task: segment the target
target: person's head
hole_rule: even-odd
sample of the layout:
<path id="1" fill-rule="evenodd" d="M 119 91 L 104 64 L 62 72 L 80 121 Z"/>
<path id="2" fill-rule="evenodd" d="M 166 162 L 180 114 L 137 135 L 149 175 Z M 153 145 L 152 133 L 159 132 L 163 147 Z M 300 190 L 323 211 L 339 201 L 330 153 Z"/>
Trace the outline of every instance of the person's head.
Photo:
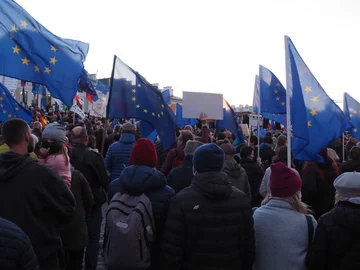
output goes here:
<path id="1" fill-rule="evenodd" d="M 350 151 L 350 159 L 353 160 L 360 161 L 360 147 L 356 146 L 357 147 L 352 147 L 352 149 Z"/>
<path id="2" fill-rule="evenodd" d="M 292 169 L 288 167 L 282 162 L 271 164 L 270 185 L 271 197 L 281 198 L 285 200 L 299 212 L 305 214 L 309 212 L 309 209 L 307 205 L 301 202 L 301 192 L 302 182 L 300 178 Z"/>
<path id="3" fill-rule="evenodd" d="M 353 198 L 359 198 L 360 196 L 360 173 L 358 172 L 345 172 L 336 178 L 334 182 L 334 186 L 336 190 L 335 201 L 336 203 L 340 201 L 345 201 L 352 202 Z"/>
<path id="4" fill-rule="evenodd" d="M 35 121 L 33 124 L 33 129 L 37 129 L 42 130 L 42 125 L 39 121 Z"/>
<path id="5" fill-rule="evenodd" d="M 31 131 L 29 126 L 24 120 L 20 119 L 12 119 L 7 121 L 3 124 L 1 133 L 4 141 L 8 146 L 11 151 L 21 154 L 24 154 L 28 153 L 28 147 L 31 142 Z"/>
<path id="6" fill-rule="evenodd" d="M 327 152 L 329 157 L 336 162 L 339 162 L 340 159 L 335 150 L 331 148 L 327 148 Z"/>
<path id="7" fill-rule="evenodd" d="M 226 139 L 226 136 L 224 132 L 219 132 L 217 136 L 217 140 L 220 141 Z"/>
<path id="8" fill-rule="evenodd" d="M 114 133 L 115 134 L 119 134 L 121 130 L 121 125 L 117 124 L 114 128 L 113 134 Z"/>
<path id="9" fill-rule="evenodd" d="M 205 144 L 197 148 L 194 153 L 193 158 L 193 163 L 194 169 L 197 173 L 210 172 L 218 172 L 222 171 L 223 166 L 225 158 L 225 154 L 223 150 L 215 144 L 211 143 L 212 144 Z"/>
<path id="10" fill-rule="evenodd" d="M 271 145 L 273 144 L 273 138 L 269 136 L 267 136 L 265 137 L 263 142 L 266 144 Z"/>
<path id="11" fill-rule="evenodd" d="M 125 133 L 132 134 L 134 135 L 136 132 L 135 126 L 133 124 L 129 123 L 125 123 L 122 127 L 122 134 L 127 134 Z"/>
<path id="12" fill-rule="evenodd" d="M 31 139 L 28 146 L 28 153 L 31 153 L 35 151 L 36 144 L 40 141 L 39 140 L 37 136 L 33 134 L 31 134 Z"/>
<path id="13" fill-rule="evenodd" d="M 187 124 L 184 128 L 184 130 L 185 130 L 189 131 L 193 133 L 193 129 L 192 126 L 188 125 Z"/>
<path id="14" fill-rule="evenodd" d="M 55 154 L 66 153 L 65 144 L 68 140 L 66 134 L 66 132 L 65 127 L 57 123 L 52 123 L 48 125 L 47 125 L 44 130 L 42 134 L 42 143 L 41 147 L 48 149 L 49 149 L 49 154 Z"/>
<path id="15" fill-rule="evenodd" d="M 157 164 L 158 160 L 158 158 L 156 150 L 154 143 L 149 140 L 145 138 L 140 138 L 134 145 L 131 151 L 130 156 L 130 165 L 147 166 L 153 168 L 155 168 Z"/>
<path id="16" fill-rule="evenodd" d="M 194 135 L 192 134 L 193 133 L 187 130 L 183 130 L 185 131 L 181 131 L 180 136 L 178 138 L 178 145 L 181 145 L 185 146 L 187 142 L 187 141 L 192 140 L 194 139 Z"/>
<path id="17" fill-rule="evenodd" d="M 240 152 L 240 155 L 242 159 L 253 159 L 254 157 L 254 152 L 253 148 L 249 146 L 246 146 L 242 148 Z"/>
<path id="18" fill-rule="evenodd" d="M 88 136 L 86 128 L 82 127 L 75 127 L 71 130 L 70 135 L 71 133 L 71 142 L 74 143 L 86 145 L 88 145 Z"/>
<path id="19" fill-rule="evenodd" d="M 87 146 L 91 148 L 92 149 L 96 149 L 96 140 L 95 136 L 91 135 L 89 135 L 88 138 L 88 142 Z"/>
<path id="20" fill-rule="evenodd" d="M 225 136 L 227 139 L 231 139 L 232 137 L 232 133 L 230 131 L 226 130 L 224 132 Z"/>
<path id="21" fill-rule="evenodd" d="M 275 164 L 277 162 L 281 162 L 285 164 L 287 163 L 287 147 L 285 146 L 281 147 L 280 147 L 277 152 L 274 160 Z"/>
<path id="22" fill-rule="evenodd" d="M 251 135 L 250 138 L 250 146 L 257 146 L 258 144 L 258 137 L 254 135 Z"/>
<path id="23" fill-rule="evenodd" d="M 272 137 L 272 133 L 269 131 L 267 132 L 266 133 L 265 137 Z"/>
<path id="24" fill-rule="evenodd" d="M 202 145 L 204 144 L 199 141 L 193 140 L 188 140 L 186 144 L 184 150 L 185 155 L 190 156 L 192 156 L 197 148 L 201 146 Z"/>
<path id="25" fill-rule="evenodd" d="M 225 143 L 220 146 L 220 148 L 224 151 L 225 155 L 225 158 L 228 159 L 233 159 L 233 158 L 236 153 L 236 148 L 230 143 Z"/>
<path id="26" fill-rule="evenodd" d="M 277 138 L 276 145 L 276 150 L 279 151 L 281 147 L 287 146 L 287 137 L 283 135 L 281 135 Z"/>
<path id="27" fill-rule="evenodd" d="M 353 137 L 351 137 L 347 143 L 345 147 L 346 151 L 348 152 L 346 153 L 350 153 L 351 149 L 357 145 L 358 142 L 359 144 L 359 140 Z"/>

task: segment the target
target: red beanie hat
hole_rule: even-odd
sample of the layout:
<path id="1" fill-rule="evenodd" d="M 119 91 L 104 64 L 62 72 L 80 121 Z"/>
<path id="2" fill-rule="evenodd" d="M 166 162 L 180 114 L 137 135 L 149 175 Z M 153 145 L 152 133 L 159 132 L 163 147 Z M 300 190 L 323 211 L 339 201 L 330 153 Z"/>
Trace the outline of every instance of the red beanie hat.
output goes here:
<path id="1" fill-rule="evenodd" d="M 151 141 L 145 138 L 140 138 L 134 145 L 131 152 L 130 157 L 130 164 L 133 165 L 140 165 L 147 166 L 153 168 L 155 168 L 157 164 L 158 158 L 155 146 Z"/>
<path id="2" fill-rule="evenodd" d="M 302 182 L 298 175 L 290 168 L 281 162 L 279 162 L 271 165 L 270 185 L 271 195 L 274 197 L 283 197 L 281 198 L 289 197 L 293 195 L 302 188 Z"/>

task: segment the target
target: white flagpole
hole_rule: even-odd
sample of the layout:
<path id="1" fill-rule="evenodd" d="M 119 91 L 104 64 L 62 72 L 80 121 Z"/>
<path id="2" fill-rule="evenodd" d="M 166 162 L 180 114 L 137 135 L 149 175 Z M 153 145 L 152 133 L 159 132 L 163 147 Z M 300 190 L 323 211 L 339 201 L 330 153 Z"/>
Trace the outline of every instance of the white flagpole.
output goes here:
<path id="1" fill-rule="evenodd" d="M 285 39 L 285 43 L 286 63 L 286 81 L 287 85 L 286 94 L 286 106 L 287 126 L 287 164 L 290 169 L 291 167 L 291 137 L 292 131 L 290 115 L 291 114 L 290 107 L 290 94 L 289 96 L 290 84 L 291 82 L 287 79 L 288 77 L 288 73 L 292 72 L 291 71 L 291 67 L 289 71 L 287 66 L 287 61 L 289 61 L 289 50 L 287 42 L 287 38 L 285 35 L 284 41 Z"/>
<path id="2" fill-rule="evenodd" d="M 346 161 L 345 158 L 345 134 L 343 131 L 342 138 L 342 153 L 343 157 L 342 161 L 345 162 Z"/>
<path id="3" fill-rule="evenodd" d="M 258 137 L 257 150 L 257 157 L 260 157 L 260 122 L 261 106 L 261 100 L 260 87 L 260 83 L 259 86 L 259 105 L 257 117 L 257 133 Z"/>

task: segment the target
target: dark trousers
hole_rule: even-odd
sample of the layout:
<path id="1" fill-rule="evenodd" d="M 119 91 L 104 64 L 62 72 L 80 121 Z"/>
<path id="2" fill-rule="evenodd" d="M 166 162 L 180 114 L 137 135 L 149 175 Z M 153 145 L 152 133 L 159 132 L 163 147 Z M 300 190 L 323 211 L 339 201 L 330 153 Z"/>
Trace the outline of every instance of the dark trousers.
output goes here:
<path id="1" fill-rule="evenodd" d="M 91 215 L 87 218 L 87 222 L 89 241 L 85 254 L 85 269 L 88 270 L 96 270 L 97 266 L 98 257 L 100 246 L 99 242 L 100 238 L 100 232 L 102 220 L 102 213 L 101 208 L 98 208 L 93 210 Z"/>
<path id="2" fill-rule="evenodd" d="M 45 259 L 41 260 L 39 260 L 39 265 L 41 270 L 61 270 L 60 265 L 59 254 L 56 252 L 51 254 Z"/>
<path id="3" fill-rule="evenodd" d="M 82 250 L 65 250 L 65 269 L 68 270 L 82 270 L 83 257 L 84 253 L 84 249 L 80 249 Z"/>

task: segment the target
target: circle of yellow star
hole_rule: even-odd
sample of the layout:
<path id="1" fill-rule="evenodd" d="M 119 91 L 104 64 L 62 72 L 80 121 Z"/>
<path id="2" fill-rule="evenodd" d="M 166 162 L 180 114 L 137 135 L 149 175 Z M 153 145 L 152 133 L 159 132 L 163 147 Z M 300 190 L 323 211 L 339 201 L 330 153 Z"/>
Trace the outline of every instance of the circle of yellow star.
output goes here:
<path id="1" fill-rule="evenodd" d="M 357 114 L 357 111 L 355 110 L 352 112 L 355 114 Z"/>
<path id="2" fill-rule="evenodd" d="M 50 63 L 54 65 L 58 62 L 58 61 L 55 56 L 52 58 L 50 58 Z"/>
<path id="3" fill-rule="evenodd" d="M 281 105 L 284 106 L 287 104 L 284 102 L 282 102 Z"/>
<path id="4" fill-rule="evenodd" d="M 24 58 L 20 60 L 22 60 L 22 64 L 24 65 L 28 65 L 30 61 L 30 60 L 27 59 L 27 57 Z"/>
<path id="5" fill-rule="evenodd" d="M 314 109 L 313 108 L 310 112 L 311 115 L 313 116 L 317 115 L 317 111 Z"/>
<path id="6" fill-rule="evenodd" d="M 348 115 L 350 116 L 351 119 L 353 116 L 353 114 Z"/>
<path id="7" fill-rule="evenodd" d="M 278 90 L 276 88 L 274 91 L 274 94 L 277 94 L 278 92 Z"/>
<path id="8" fill-rule="evenodd" d="M 40 68 L 38 66 L 34 66 L 34 71 L 36 72 L 40 72 Z"/>
<path id="9" fill-rule="evenodd" d="M 136 97 L 133 97 L 132 100 L 133 101 L 135 102 L 136 101 Z"/>
<path id="10" fill-rule="evenodd" d="M 1 101 L 5 98 L 2 97 L 0 97 L 0 101 Z"/>
<path id="11" fill-rule="evenodd" d="M 28 24 L 25 20 L 23 21 L 21 21 L 21 26 L 25 28 L 29 25 Z"/>
<path id="12" fill-rule="evenodd" d="M 311 125 L 311 121 L 308 121 L 307 123 L 308 127 L 309 127 L 313 126 Z"/>
<path id="13" fill-rule="evenodd" d="M 164 105 L 162 103 L 161 107 L 164 108 Z"/>
<path id="14" fill-rule="evenodd" d="M 6 114 L 6 110 L 3 110 L 3 114 Z"/>
<path id="15" fill-rule="evenodd" d="M 278 88 L 279 86 L 280 88 L 280 83 L 279 82 L 276 84 Z"/>
<path id="16" fill-rule="evenodd" d="M 279 101 L 281 99 L 278 97 L 276 97 L 276 100 Z"/>
<path id="17" fill-rule="evenodd" d="M 11 26 L 11 31 L 17 32 L 18 30 L 17 26 L 15 24 Z"/>
<path id="18" fill-rule="evenodd" d="M 308 86 L 303 90 L 307 93 L 308 93 L 312 91 L 312 88 Z"/>
<path id="19" fill-rule="evenodd" d="M 141 86 L 141 84 L 136 85 L 140 88 Z"/>
<path id="20" fill-rule="evenodd" d="M 315 103 L 315 102 L 319 102 L 318 97 L 319 96 L 313 96 L 311 100 L 312 101 Z"/>
<path id="21" fill-rule="evenodd" d="M 158 118 L 160 118 L 160 114 L 158 114 Z"/>
<path id="22" fill-rule="evenodd" d="M 161 115 L 164 115 L 163 111 L 161 111 Z"/>
<path id="23" fill-rule="evenodd" d="M 136 108 L 140 108 L 140 105 L 138 104 L 137 103 Z"/>
<path id="24" fill-rule="evenodd" d="M 17 111 L 20 109 L 17 107 L 14 109 Z"/>
<path id="25" fill-rule="evenodd" d="M 155 116 L 155 113 L 152 113 L 153 116 Z"/>
<path id="26" fill-rule="evenodd" d="M 146 113 L 149 111 L 146 109 L 144 109 L 143 112 Z"/>
<path id="27" fill-rule="evenodd" d="M 57 48 L 56 47 L 51 45 L 51 49 L 49 50 L 56 52 L 57 50 Z"/>
<path id="28" fill-rule="evenodd" d="M 10 114 L 8 114 L 8 118 L 11 118 L 13 116 Z"/>
<path id="29" fill-rule="evenodd" d="M 357 132 L 357 129 L 355 128 L 354 127 L 353 132 Z"/>
<path id="30" fill-rule="evenodd" d="M 136 93 L 136 89 L 132 89 L 132 92 L 135 93 Z"/>
<path id="31" fill-rule="evenodd" d="M 13 51 L 13 53 L 19 54 L 20 49 L 17 45 L 14 47 L 12 47 Z"/>
<path id="32" fill-rule="evenodd" d="M 45 73 L 51 74 L 49 73 L 51 73 L 51 69 L 48 67 L 45 68 Z"/>

